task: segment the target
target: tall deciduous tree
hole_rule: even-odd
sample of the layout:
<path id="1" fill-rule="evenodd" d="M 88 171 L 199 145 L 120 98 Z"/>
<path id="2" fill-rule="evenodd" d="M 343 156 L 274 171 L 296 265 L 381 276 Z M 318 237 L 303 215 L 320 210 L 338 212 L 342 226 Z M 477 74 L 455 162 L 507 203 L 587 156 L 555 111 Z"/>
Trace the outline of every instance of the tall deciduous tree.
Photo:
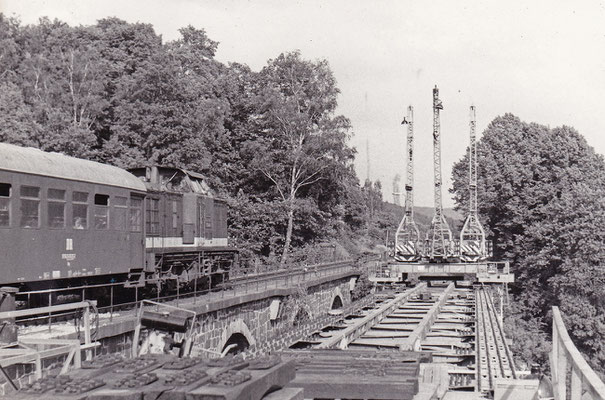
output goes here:
<path id="1" fill-rule="evenodd" d="M 605 304 L 597 300 L 605 291 L 605 236 L 603 229 L 605 223 L 605 164 L 578 132 L 568 127 L 550 129 L 541 125 L 523 122 L 510 113 L 491 122 L 478 144 L 479 162 L 479 211 L 495 241 L 497 258 L 512 260 L 516 279 L 513 289 L 523 317 L 528 320 L 547 321 L 551 306 L 560 305 L 569 330 L 579 347 L 597 364 L 605 359 L 605 352 L 601 343 L 605 340 Z M 453 192 L 458 206 L 464 210 L 468 201 L 467 180 L 467 156 L 454 166 L 453 174 L 454 186 Z"/>
<path id="2" fill-rule="evenodd" d="M 260 73 L 262 108 L 258 123 L 262 134 L 254 144 L 258 150 L 254 165 L 273 185 L 274 189 L 285 206 L 287 223 L 281 260 L 282 264 L 286 261 L 291 242 L 298 197 L 303 189 L 319 182 L 326 177 L 330 168 L 348 156 L 342 153 L 347 152 L 346 140 L 349 121 L 343 117 L 334 115 L 339 91 L 332 73 L 326 61 L 314 62 L 303 60 L 298 51 L 281 55 L 270 62 Z"/>

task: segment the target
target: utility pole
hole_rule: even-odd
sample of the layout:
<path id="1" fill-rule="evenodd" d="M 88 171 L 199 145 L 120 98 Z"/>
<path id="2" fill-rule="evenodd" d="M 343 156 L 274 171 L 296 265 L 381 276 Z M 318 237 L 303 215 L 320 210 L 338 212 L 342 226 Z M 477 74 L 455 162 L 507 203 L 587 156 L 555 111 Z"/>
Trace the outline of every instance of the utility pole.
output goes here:
<path id="1" fill-rule="evenodd" d="M 413 131 L 414 127 L 413 120 L 413 107 L 409 105 L 407 116 L 403 119 L 402 124 L 407 126 L 407 133 L 406 150 L 407 158 L 406 162 L 405 205 L 405 213 L 397 229 L 395 241 L 395 260 L 400 261 L 417 261 L 420 257 L 419 244 L 420 234 L 417 226 L 414 221 L 414 204 L 413 191 L 414 181 L 413 158 Z"/>
<path id="2" fill-rule="evenodd" d="M 478 217 L 477 182 L 478 168 L 476 134 L 476 123 L 475 106 L 470 106 L 470 141 L 468 154 L 469 162 L 469 213 L 466 219 L 460 234 L 460 252 L 461 261 L 472 262 L 483 260 L 487 258 L 485 238 L 485 234 L 481 223 Z"/>
<path id="3" fill-rule="evenodd" d="M 431 260 L 436 261 L 446 261 L 448 257 L 452 255 L 452 234 L 449 226 L 443 214 L 442 201 L 442 192 L 441 145 L 440 112 L 443 108 L 441 100 L 439 98 L 439 91 L 436 85 L 433 91 L 433 150 L 434 172 L 434 201 L 435 211 L 429 231 L 427 233 L 427 242 L 428 246 L 427 253 Z"/>

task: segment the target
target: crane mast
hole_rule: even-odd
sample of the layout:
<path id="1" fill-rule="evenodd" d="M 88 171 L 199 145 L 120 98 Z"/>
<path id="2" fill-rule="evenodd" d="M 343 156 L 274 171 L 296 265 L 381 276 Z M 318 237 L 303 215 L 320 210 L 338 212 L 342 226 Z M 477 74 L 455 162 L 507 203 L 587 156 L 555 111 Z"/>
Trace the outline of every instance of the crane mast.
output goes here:
<path id="1" fill-rule="evenodd" d="M 485 233 L 478 217 L 477 184 L 478 167 L 477 154 L 476 135 L 475 131 L 476 127 L 476 123 L 475 106 L 470 106 L 470 141 L 468 154 L 469 164 L 469 213 L 466 219 L 460 234 L 460 255 L 461 261 L 472 262 L 483 260 L 487 258 L 485 238 Z"/>
<path id="2" fill-rule="evenodd" d="M 419 246 L 420 232 L 414 220 L 414 210 L 413 187 L 414 183 L 413 160 L 413 107 L 409 105 L 407 115 L 401 123 L 407 125 L 406 155 L 407 153 L 406 168 L 405 199 L 405 213 L 397 229 L 395 240 L 395 259 L 398 261 L 417 261 L 420 257 Z"/>
<path id="3" fill-rule="evenodd" d="M 446 261 L 448 257 L 452 255 L 452 234 L 449 226 L 443 214 L 442 199 L 441 146 L 440 117 L 440 112 L 443 108 L 441 100 L 439 98 L 439 90 L 436 85 L 433 91 L 433 150 L 434 172 L 434 199 L 435 211 L 430 228 L 427 233 L 427 254 L 431 260 L 438 261 Z"/>

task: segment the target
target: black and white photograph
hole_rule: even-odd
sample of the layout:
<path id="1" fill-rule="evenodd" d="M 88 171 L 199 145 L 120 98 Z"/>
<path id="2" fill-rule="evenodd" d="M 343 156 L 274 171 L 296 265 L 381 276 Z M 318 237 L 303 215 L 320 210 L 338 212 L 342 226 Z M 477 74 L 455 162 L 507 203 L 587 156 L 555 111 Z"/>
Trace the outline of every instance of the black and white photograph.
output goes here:
<path id="1" fill-rule="evenodd" d="M 0 0 L 0 400 L 605 400 L 605 0 L 574 2 L 533 1 L 289 0 Z"/>

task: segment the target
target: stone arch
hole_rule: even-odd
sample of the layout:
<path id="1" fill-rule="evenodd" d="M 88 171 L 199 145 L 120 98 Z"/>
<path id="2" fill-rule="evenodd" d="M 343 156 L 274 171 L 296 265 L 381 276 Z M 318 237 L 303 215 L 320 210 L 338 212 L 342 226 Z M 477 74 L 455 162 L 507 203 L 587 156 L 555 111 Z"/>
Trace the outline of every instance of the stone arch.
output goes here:
<path id="1" fill-rule="evenodd" d="M 341 291 L 339 287 L 336 287 L 333 291 L 332 293 L 331 300 L 329 304 L 329 310 L 341 309 L 344 305 L 344 298 Z"/>
<path id="2" fill-rule="evenodd" d="M 308 307 L 305 307 L 299 306 L 296 311 L 293 317 L 292 323 L 294 326 L 298 325 L 303 322 L 309 320 L 311 320 L 313 317 Z"/>
<path id="3" fill-rule="evenodd" d="M 226 327 L 222 332 L 221 337 L 221 344 L 217 350 L 222 352 L 228 344 L 244 344 L 246 341 L 249 347 L 256 345 L 256 341 L 254 337 L 251 333 L 245 322 L 241 319 L 236 319 L 230 323 Z"/>

